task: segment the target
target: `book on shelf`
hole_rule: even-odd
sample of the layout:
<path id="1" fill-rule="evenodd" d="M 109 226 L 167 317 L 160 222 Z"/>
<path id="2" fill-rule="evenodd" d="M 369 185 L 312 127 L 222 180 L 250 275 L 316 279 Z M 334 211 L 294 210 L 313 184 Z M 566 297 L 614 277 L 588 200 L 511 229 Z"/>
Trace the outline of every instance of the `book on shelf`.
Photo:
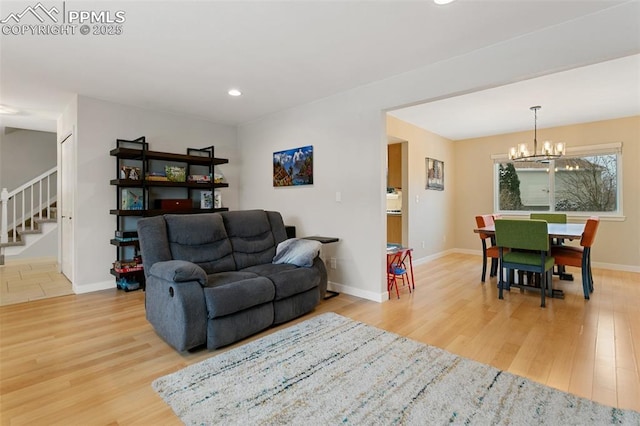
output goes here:
<path id="1" fill-rule="evenodd" d="M 141 271 L 144 269 L 140 257 L 135 259 L 119 260 L 113 262 L 113 267 L 114 271 L 120 273 Z"/>
<path id="2" fill-rule="evenodd" d="M 115 267 L 113 268 L 115 272 L 121 273 L 134 272 L 142 271 L 144 270 L 143 265 L 138 265 L 134 267 Z"/>
<path id="3" fill-rule="evenodd" d="M 140 240 L 136 237 L 116 237 L 114 238 L 116 241 L 123 242 L 128 242 L 136 241 Z"/>
<path id="4" fill-rule="evenodd" d="M 130 231 L 116 230 L 115 233 L 115 237 L 118 238 L 136 238 L 137 240 L 138 235 L 137 231 Z"/>

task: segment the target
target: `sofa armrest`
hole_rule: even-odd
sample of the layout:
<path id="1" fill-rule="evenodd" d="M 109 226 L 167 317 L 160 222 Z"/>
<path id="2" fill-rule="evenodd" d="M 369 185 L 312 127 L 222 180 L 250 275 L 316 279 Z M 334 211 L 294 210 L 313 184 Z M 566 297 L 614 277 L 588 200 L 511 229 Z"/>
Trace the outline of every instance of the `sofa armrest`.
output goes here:
<path id="1" fill-rule="evenodd" d="M 203 288 L 201 280 L 206 278 L 202 269 L 191 263 L 187 262 L 176 265 L 175 261 L 157 262 L 153 265 L 146 281 L 145 302 L 146 318 L 151 323 L 158 334 L 168 343 L 180 352 L 185 351 L 206 343 L 207 317 L 207 312 Z M 186 280 L 187 275 L 191 275 L 194 279 Z M 186 279 L 178 282 L 172 278 Z"/>
<path id="2" fill-rule="evenodd" d="M 158 262 L 152 265 L 148 275 L 157 277 L 170 282 L 183 282 L 196 281 L 202 285 L 206 284 L 207 280 L 207 274 L 201 267 L 191 262 L 178 260 Z"/>

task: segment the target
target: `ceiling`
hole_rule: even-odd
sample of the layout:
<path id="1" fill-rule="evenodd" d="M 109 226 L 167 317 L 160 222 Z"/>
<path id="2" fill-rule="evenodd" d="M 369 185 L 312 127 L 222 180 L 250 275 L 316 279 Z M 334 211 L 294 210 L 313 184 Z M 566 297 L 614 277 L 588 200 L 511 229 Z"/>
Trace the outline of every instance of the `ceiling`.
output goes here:
<path id="1" fill-rule="evenodd" d="M 536 105 L 541 106 L 537 113 L 537 129 L 640 115 L 640 55 L 634 55 L 589 66 L 582 67 L 491 89 L 397 110 L 389 112 L 393 116 L 451 140 L 458 140 L 534 129 L 535 116 L 530 107 Z"/>
<path id="2" fill-rule="evenodd" d="M 216 122 L 235 125 L 464 54 L 557 25 L 631 3 L 639 0 L 554 0 L 460 0 L 442 7 L 430 1 L 355 1 L 266 0 L 260 1 L 109 1 L 45 1 L 45 6 L 69 10 L 122 11 L 126 18 L 120 35 L 0 35 L 0 104 L 20 110 L 18 114 L 0 116 L 3 126 L 55 131 L 55 121 L 75 94 L 139 107 L 196 117 Z M 592 67 L 571 71 L 570 81 L 587 81 L 601 92 L 583 99 L 577 83 L 573 92 L 562 96 L 563 83 L 551 76 L 493 90 L 492 94 L 479 93 L 426 105 L 426 112 L 397 110 L 394 114 L 454 140 L 479 135 L 500 123 L 523 128 L 532 127 L 529 105 L 542 104 L 539 121 L 542 127 L 574 111 L 567 101 L 603 114 L 609 105 L 621 111 L 622 96 L 615 102 L 591 102 L 625 90 L 621 86 L 630 75 L 634 88 L 626 88 L 632 105 L 621 113 L 638 114 L 638 58 L 633 57 L 626 72 Z M 0 6 L 0 20 L 6 20 L 37 3 L 4 1 Z M 33 14 L 20 15 L 20 24 L 38 23 Z M 239 88 L 244 94 L 236 99 L 226 93 L 231 88 Z M 501 109 L 491 106 L 499 94 Z M 594 78 L 580 72 L 596 70 Z M 609 82 L 620 86 L 610 89 Z"/>

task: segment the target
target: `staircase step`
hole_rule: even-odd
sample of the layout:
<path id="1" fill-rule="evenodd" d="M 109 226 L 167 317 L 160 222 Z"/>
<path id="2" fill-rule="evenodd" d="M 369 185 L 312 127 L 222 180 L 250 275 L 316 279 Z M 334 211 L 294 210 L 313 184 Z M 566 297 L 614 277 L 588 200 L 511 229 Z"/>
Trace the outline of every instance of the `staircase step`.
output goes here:
<path id="1" fill-rule="evenodd" d="M 0 247 L 6 247 L 17 246 L 21 246 L 25 245 L 25 242 L 23 241 L 14 241 L 16 242 L 0 243 Z"/>
<path id="2" fill-rule="evenodd" d="M 57 221 L 57 219 L 53 218 L 43 218 L 41 219 L 35 219 L 35 223 L 37 224 L 42 223 L 56 223 Z"/>
<path id="3" fill-rule="evenodd" d="M 19 235 L 40 234 L 43 232 L 41 230 L 36 228 L 36 229 L 31 230 L 19 231 L 18 232 Z"/>

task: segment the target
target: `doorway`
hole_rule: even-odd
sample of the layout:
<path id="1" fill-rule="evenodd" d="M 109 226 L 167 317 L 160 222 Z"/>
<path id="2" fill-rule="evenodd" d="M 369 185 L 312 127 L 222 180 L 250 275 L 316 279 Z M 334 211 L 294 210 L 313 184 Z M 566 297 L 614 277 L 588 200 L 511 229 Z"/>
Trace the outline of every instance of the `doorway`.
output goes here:
<path id="1" fill-rule="evenodd" d="M 393 244 L 406 245 L 408 237 L 408 184 L 407 162 L 408 142 L 399 140 L 389 136 L 387 148 L 387 173 L 386 204 L 387 226 L 387 244 Z"/>

